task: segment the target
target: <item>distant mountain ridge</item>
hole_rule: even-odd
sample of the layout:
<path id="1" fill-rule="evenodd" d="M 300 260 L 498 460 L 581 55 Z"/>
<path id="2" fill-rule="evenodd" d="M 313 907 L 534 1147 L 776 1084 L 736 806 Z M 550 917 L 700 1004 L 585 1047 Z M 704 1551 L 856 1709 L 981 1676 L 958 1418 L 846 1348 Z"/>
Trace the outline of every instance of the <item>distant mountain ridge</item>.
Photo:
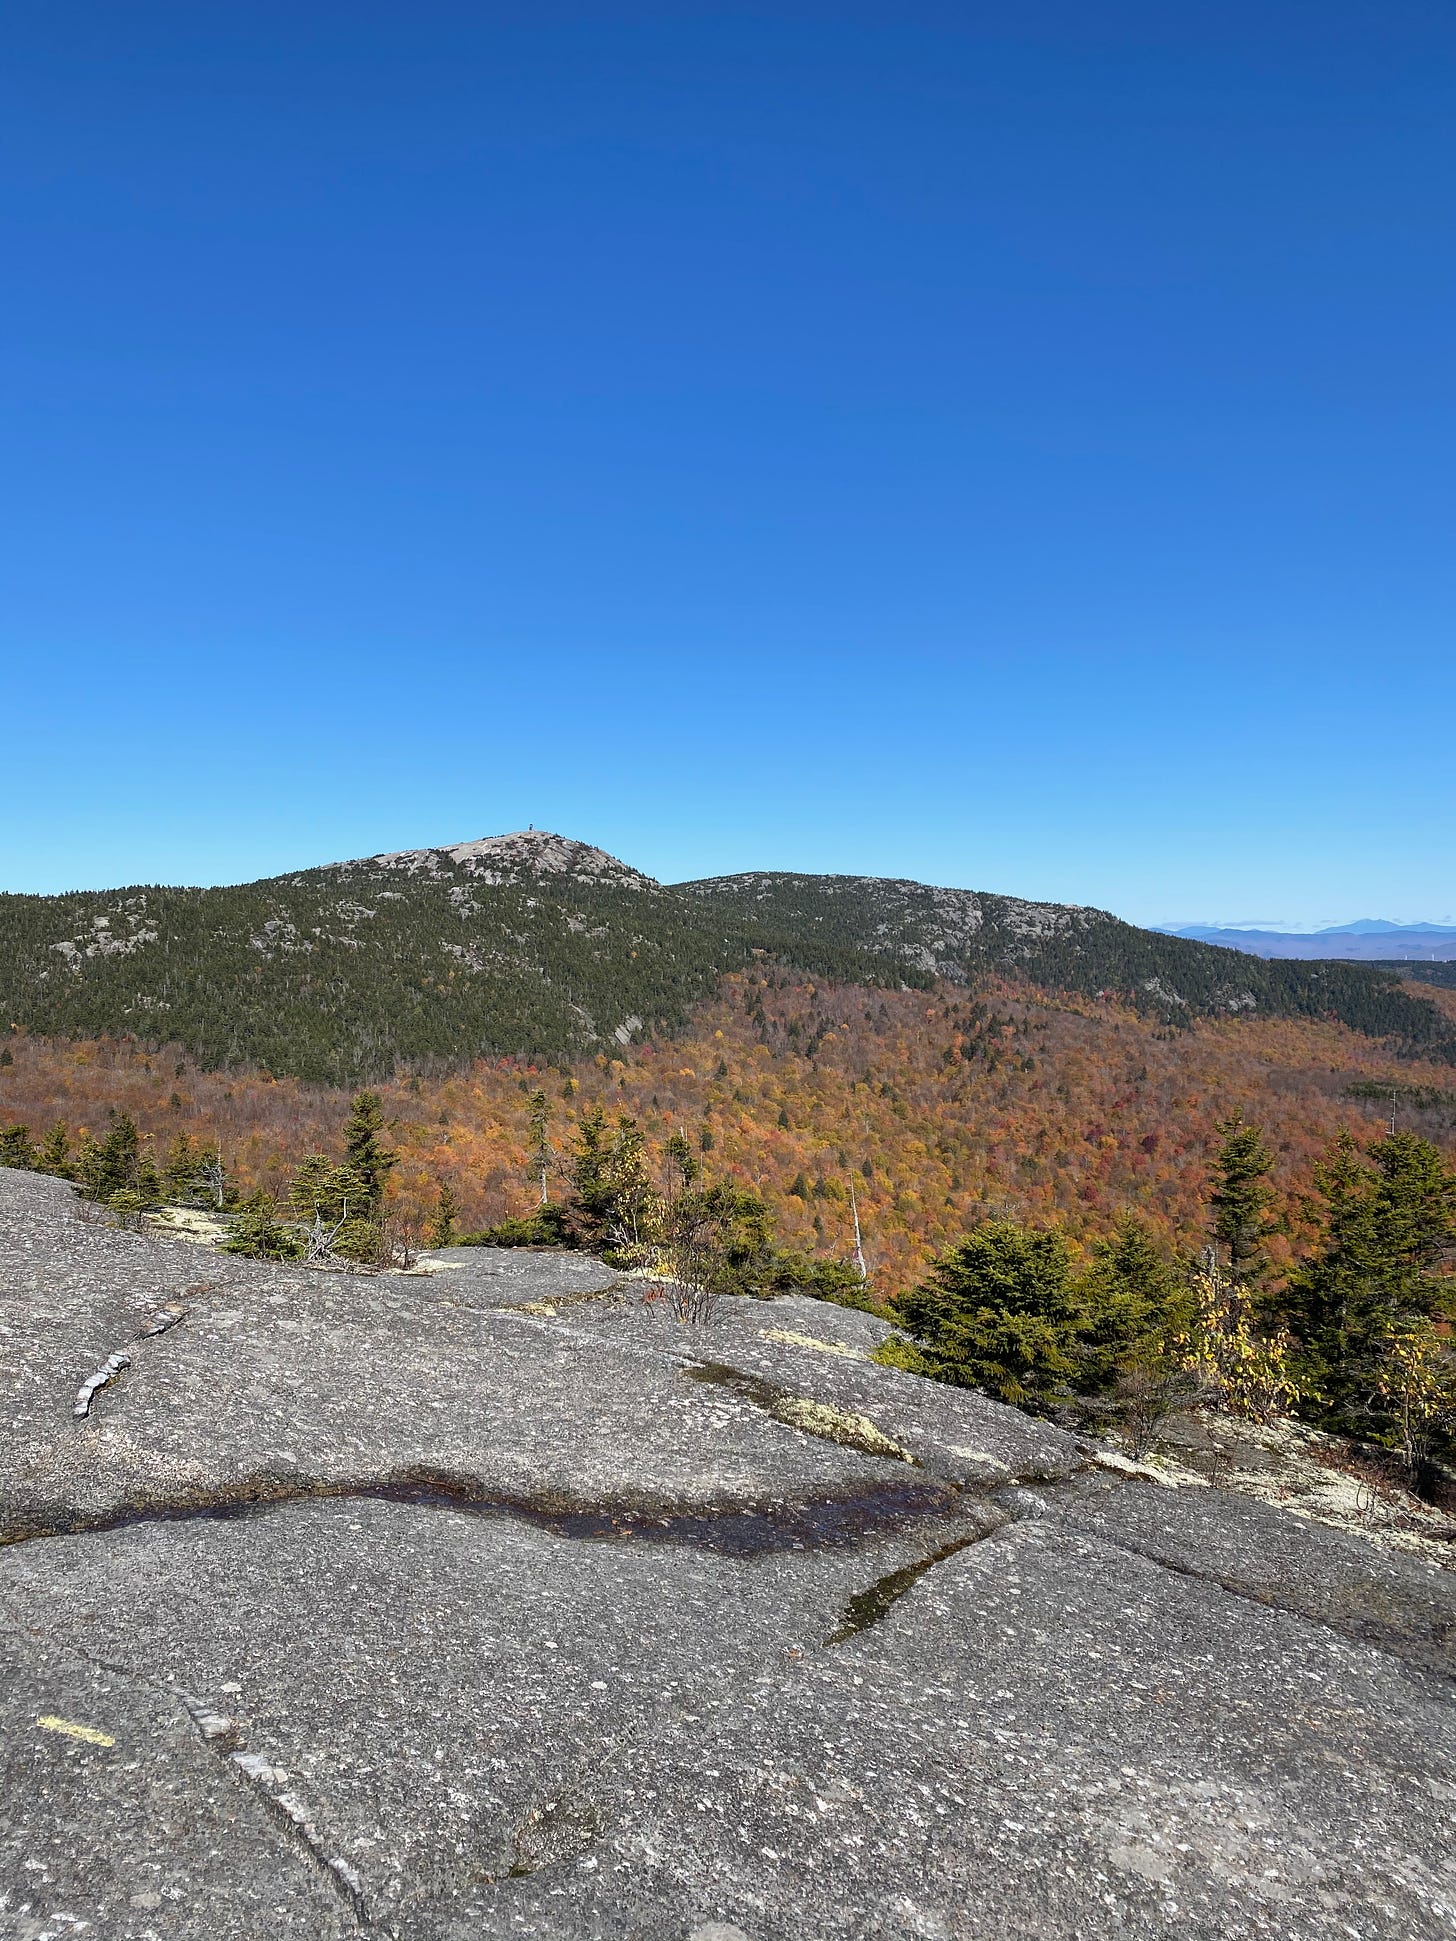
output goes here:
<path id="1" fill-rule="evenodd" d="M 1433 962 L 1456 960 L 1456 927 L 1431 923 L 1399 924 L 1383 919 L 1365 919 L 1303 932 L 1225 925 L 1186 925 L 1164 928 L 1162 933 L 1268 958 L 1325 959 L 1386 963 L 1408 960 Z"/>
<path id="2" fill-rule="evenodd" d="M 540 830 L 326 864 L 249 884 L 202 889 L 147 886 L 53 896 L 0 895 L 0 1005 L 12 1027 L 65 1038 L 128 1034 L 148 1043 L 178 1042 L 211 1067 L 246 1066 L 337 1084 L 400 1068 L 456 1069 L 485 1054 L 567 1059 L 678 1028 L 724 974 L 769 958 L 839 982 L 921 988 L 1003 975 L 1086 996 L 1113 993 L 1170 1022 L 1217 1014 L 1328 1017 L 1426 1055 L 1456 1056 L 1451 1026 L 1433 1004 L 1402 989 L 1396 973 L 1354 965 L 1276 963 L 1129 925 L 1104 911 L 883 878 L 754 872 L 666 886 L 592 845 Z"/>

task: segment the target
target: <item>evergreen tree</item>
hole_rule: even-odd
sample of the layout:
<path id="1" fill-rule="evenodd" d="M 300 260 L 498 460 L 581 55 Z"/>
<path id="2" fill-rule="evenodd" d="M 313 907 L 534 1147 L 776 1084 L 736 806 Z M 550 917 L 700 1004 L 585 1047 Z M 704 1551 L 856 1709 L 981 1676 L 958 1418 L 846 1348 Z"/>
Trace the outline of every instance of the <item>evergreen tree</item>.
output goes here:
<path id="1" fill-rule="evenodd" d="M 105 1202 L 117 1191 L 137 1191 L 140 1170 L 141 1140 L 137 1125 L 126 1112 L 113 1112 L 106 1136 L 100 1143 L 87 1142 L 81 1179 L 87 1198 Z"/>
<path id="2" fill-rule="evenodd" d="M 1277 1229 L 1269 1213 L 1274 1195 L 1267 1178 L 1274 1158 L 1258 1126 L 1245 1123 L 1239 1111 L 1215 1124 L 1222 1140 L 1214 1162 L 1214 1180 L 1209 1198 L 1213 1211 L 1211 1229 L 1214 1242 L 1223 1249 L 1231 1278 L 1243 1286 L 1260 1287 L 1269 1268 L 1265 1242 Z"/>
<path id="3" fill-rule="evenodd" d="M 1073 1356 L 1077 1317 L 1068 1246 L 1061 1230 L 1031 1231 L 1008 1221 L 987 1221 L 935 1261 L 925 1282 L 895 1302 L 896 1312 L 918 1345 L 909 1355 L 893 1348 L 881 1357 L 958 1385 L 978 1388 L 997 1398 L 1035 1412 L 1045 1412 L 1066 1390 L 1077 1369 Z"/>
<path id="4" fill-rule="evenodd" d="M 686 1191 L 697 1176 L 699 1168 L 688 1140 L 681 1131 L 674 1131 L 667 1140 L 664 1151 L 669 1174 L 670 1190 L 674 1194 Z"/>
<path id="5" fill-rule="evenodd" d="M 287 1201 L 290 1211 L 301 1221 L 331 1227 L 345 1221 L 371 1218 L 375 1205 L 371 1182 L 350 1164 L 335 1164 L 325 1154 L 307 1155 L 301 1163 L 288 1189 Z"/>
<path id="6" fill-rule="evenodd" d="M 256 1258 L 284 1261 L 300 1259 L 305 1251 L 305 1243 L 298 1230 L 280 1219 L 272 1196 L 260 1189 L 239 1205 L 227 1238 L 221 1242 L 220 1250 Z"/>
<path id="7" fill-rule="evenodd" d="M 37 1157 L 36 1150 L 28 1129 L 24 1124 L 18 1122 L 7 1127 L 0 1128 L 0 1166 L 24 1170 L 35 1170 Z"/>
<path id="8" fill-rule="evenodd" d="M 612 1189 L 610 1176 L 611 1146 L 604 1109 L 598 1101 L 592 1105 L 580 1120 L 571 1156 L 570 1173 L 572 1193 L 571 1224 L 578 1245 L 595 1252 L 602 1245 L 612 1210 Z"/>
<path id="9" fill-rule="evenodd" d="M 1077 1387 L 1091 1394 L 1111 1392 L 1123 1377 L 1136 1371 L 1151 1372 L 1169 1361 L 1173 1335 L 1186 1319 L 1186 1285 L 1154 1242 L 1145 1224 L 1132 1214 L 1122 1215 L 1111 1238 L 1094 1244 L 1091 1260 L 1076 1286 L 1079 1321 L 1075 1358 L 1078 1368 Z"/>
<path id="10" fill-rule="evenodd" d="M 174 1204 L 187 1205 L 197 1196 L 198 1178 L 204 1155 L 185 1132 L 178 1132 L 169 1145 L 164 1171 L 166 1197 Z"/>
<path id="11" fill-rule="evenodd" d="M 385 1128 L 380 1098 L 375 1092 L 365 1090 L 354 1097 L 344 1132 L 346 1163 L 365 1185 L 368 1196 L 368 1216 L 376 1214 L 382 1202 L 390 1174 L 398 1162 L 398 1155 L 383 1144 L 381 1136 Z"/>
<path id="12" fill-rule="evenodd" d="M 58 1121 L 47 1135 L 40 1148 L 36 1160 L 37 1169 L 57 1177 L 72 1178 L 76 1175 L 72 1162 L 69 1132 L 64 1122 Z"/>
<path id="13" fill-rule="evenodd" d="M 540 1088 L 529 1097 L 529 1146 L 533 1176 L 539 1184 L 540 1205 L 545 1206 L 548 1200 L 548 1174 L 552 1155 L 548 1135 L 551 1110 L 545 1091 Z"/>
<path id="14" fill-rule="evenodd" d="M 1390 1410 L 1379 1398 L 1392 1345 L 1452 1317 L 1453 1283 L 1441 1271 L 1456 1248 L 1456 1177 L 1432 1143 L 1406 1132 L 1372 1143 L 1365 1166 L 1350 1135 L 1341 1134 L 1315 1175 L 1324 1200 L 1323 1233 L 1315 1254 L 1292 1277 L 1285 1304 L 1301 1345 L 1301 1370 L 1309 1396 L 1305 1410 L 1327 1426 L 1354 1434 L 1389 1434 Z"/>
<path id="15" fill-rule="evenodd" d="M 136 1175 L 135 1189 L 143 1208 L 153 1208 L 162 1205 L 166 1197 L 164 1184 L 149 1143 L 144 1143 L 139 1154 Z"/>
<path id="16" fill-rule="evenodd" d="M 448 1182 L 440 1181 L 436 1205 L 430 1225 L 429 1235 L 431 1247 L 443 1248 L 455 1244 L 459 1208 L 457 1196 Z"/>

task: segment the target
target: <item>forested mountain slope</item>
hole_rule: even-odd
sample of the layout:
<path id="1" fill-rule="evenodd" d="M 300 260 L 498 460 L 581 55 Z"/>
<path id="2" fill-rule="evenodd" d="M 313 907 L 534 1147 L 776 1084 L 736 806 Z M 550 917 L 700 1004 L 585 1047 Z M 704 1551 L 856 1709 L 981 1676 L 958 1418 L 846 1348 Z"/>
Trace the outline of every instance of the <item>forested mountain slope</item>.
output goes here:
<path id="1" fill-rule="evenodd" d="M 401 1066 L 457 1069 L 481 1054 L 568 1058 L 679 1027 L 725 973 L 765 958 L 861 985 L 926 988 L 938 978 L 969 985 L 991 972 L 1088 995 L 1107 989 L 1168 1020 L 1223 1014 L 1333 1018 L 1429 1056 L 1453 1056 L 1451 1025 L 1436 1008 L 1402 989 L 1397 973 L 1352 965 L 1269 963 L 1131 927 L 1100 911 L 868 878 L 758 874 L 666 887 L 583 843 L 534 830 L 470 843 L 339 863 L 239 886 L 202 889 L 142 886 L 53 897 L 0 895 L 0 1001 L 7 1022 L 28 1032 L 80 1039 L 119 1034 L 181 1045 L 209 1067 L 251 1067 L 333 1084 L 386 1074 Z"/>
<path id="2" fill-rule="evenodd" d="M 339 863 L 241 886 L 200 889 L 143 886 L 52 897 L 0 896 L 0 1002 L 8 1022 L 33 1032 L 80 1038 L 119 1033 L 181 1044 L 210 1066 L 257 1067 L 317 1081 L 343 1083 L 409 1066 L 458 1066 L 489 1053 L 568 1056 L 683 1022 L 689 1006 L 712 990 L 722 972 L 750 963 L 755 949 L 790 954 L 808 970 L 869 983 L 926 980 L 883 954 L 811 940 L 801 954 L 772 925 L 664 888 L 595 849 L 538 831 L 466 844 Z"/>
<path id="3" fill-rule="evenodd" d="M 984 975 L 1013 975 L 1050 990 L 1126 996 L 1141 1010 L 1175 1022 L 1199 1016 L 1247 1015 L 1338 1020 L 1367 1035 L 1397 1039 L 1407 1047 L 1450 1057 L 1453 1051 L 1451 1023 L 1438 1010 L 1402 989 L 1398 969 L 1338 963 L 1271 962 L 1134 926 L 1095 908 L 1042 903 L 890 879 L 755 872 L 682 885 L 685 890 L 718 908 L 795 939 L 802 951 L 847 943 L 954 983 L 973 985 Z"/>

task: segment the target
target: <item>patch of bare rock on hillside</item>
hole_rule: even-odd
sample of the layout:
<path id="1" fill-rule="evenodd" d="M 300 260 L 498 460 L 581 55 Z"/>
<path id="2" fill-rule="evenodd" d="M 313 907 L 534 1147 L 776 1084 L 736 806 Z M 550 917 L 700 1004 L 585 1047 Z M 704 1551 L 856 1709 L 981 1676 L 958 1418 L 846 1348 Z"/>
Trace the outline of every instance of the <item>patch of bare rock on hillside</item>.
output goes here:
<path id="1" fill-rule="evenodd" d="M 992 1403 L 872 1363 L 883 1323 L 810 1301 L 739 1302 L 713 1327 L 682 1328 L 590 1260 L 458 1250 L 431 1276 L 318 1276 L 85 1223 L 58 1182 L 0 1171 L 0 1935 L 154 1941 L 376 1935 L 410 1941 L 527 1937 L 710 1941 L 1273 1936 L 1408 1940 L 1456 1933 L 1453 1573 L 1221 1488 L 1172 1489 L 1095 1465 L 1072 1437 Z"/>

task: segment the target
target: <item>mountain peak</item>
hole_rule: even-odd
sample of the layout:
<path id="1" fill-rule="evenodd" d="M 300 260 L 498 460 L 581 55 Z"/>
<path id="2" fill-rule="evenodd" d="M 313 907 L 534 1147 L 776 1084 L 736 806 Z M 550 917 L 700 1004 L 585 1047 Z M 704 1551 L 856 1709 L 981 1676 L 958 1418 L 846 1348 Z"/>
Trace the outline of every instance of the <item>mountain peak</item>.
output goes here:
<path id="1" fill-rule="evenodd" d="M 647 889 L 658 887 L 654 880 L 595 846 L 551 832 L 532 828 L 433 848 L 383 854 L 366 859 L 371 865 L 415 874 L 438 875 L 446 861 L 481 884 L 502 884 L 562 876 L 593 884 L 608 883 L 617 887 Z"/>

